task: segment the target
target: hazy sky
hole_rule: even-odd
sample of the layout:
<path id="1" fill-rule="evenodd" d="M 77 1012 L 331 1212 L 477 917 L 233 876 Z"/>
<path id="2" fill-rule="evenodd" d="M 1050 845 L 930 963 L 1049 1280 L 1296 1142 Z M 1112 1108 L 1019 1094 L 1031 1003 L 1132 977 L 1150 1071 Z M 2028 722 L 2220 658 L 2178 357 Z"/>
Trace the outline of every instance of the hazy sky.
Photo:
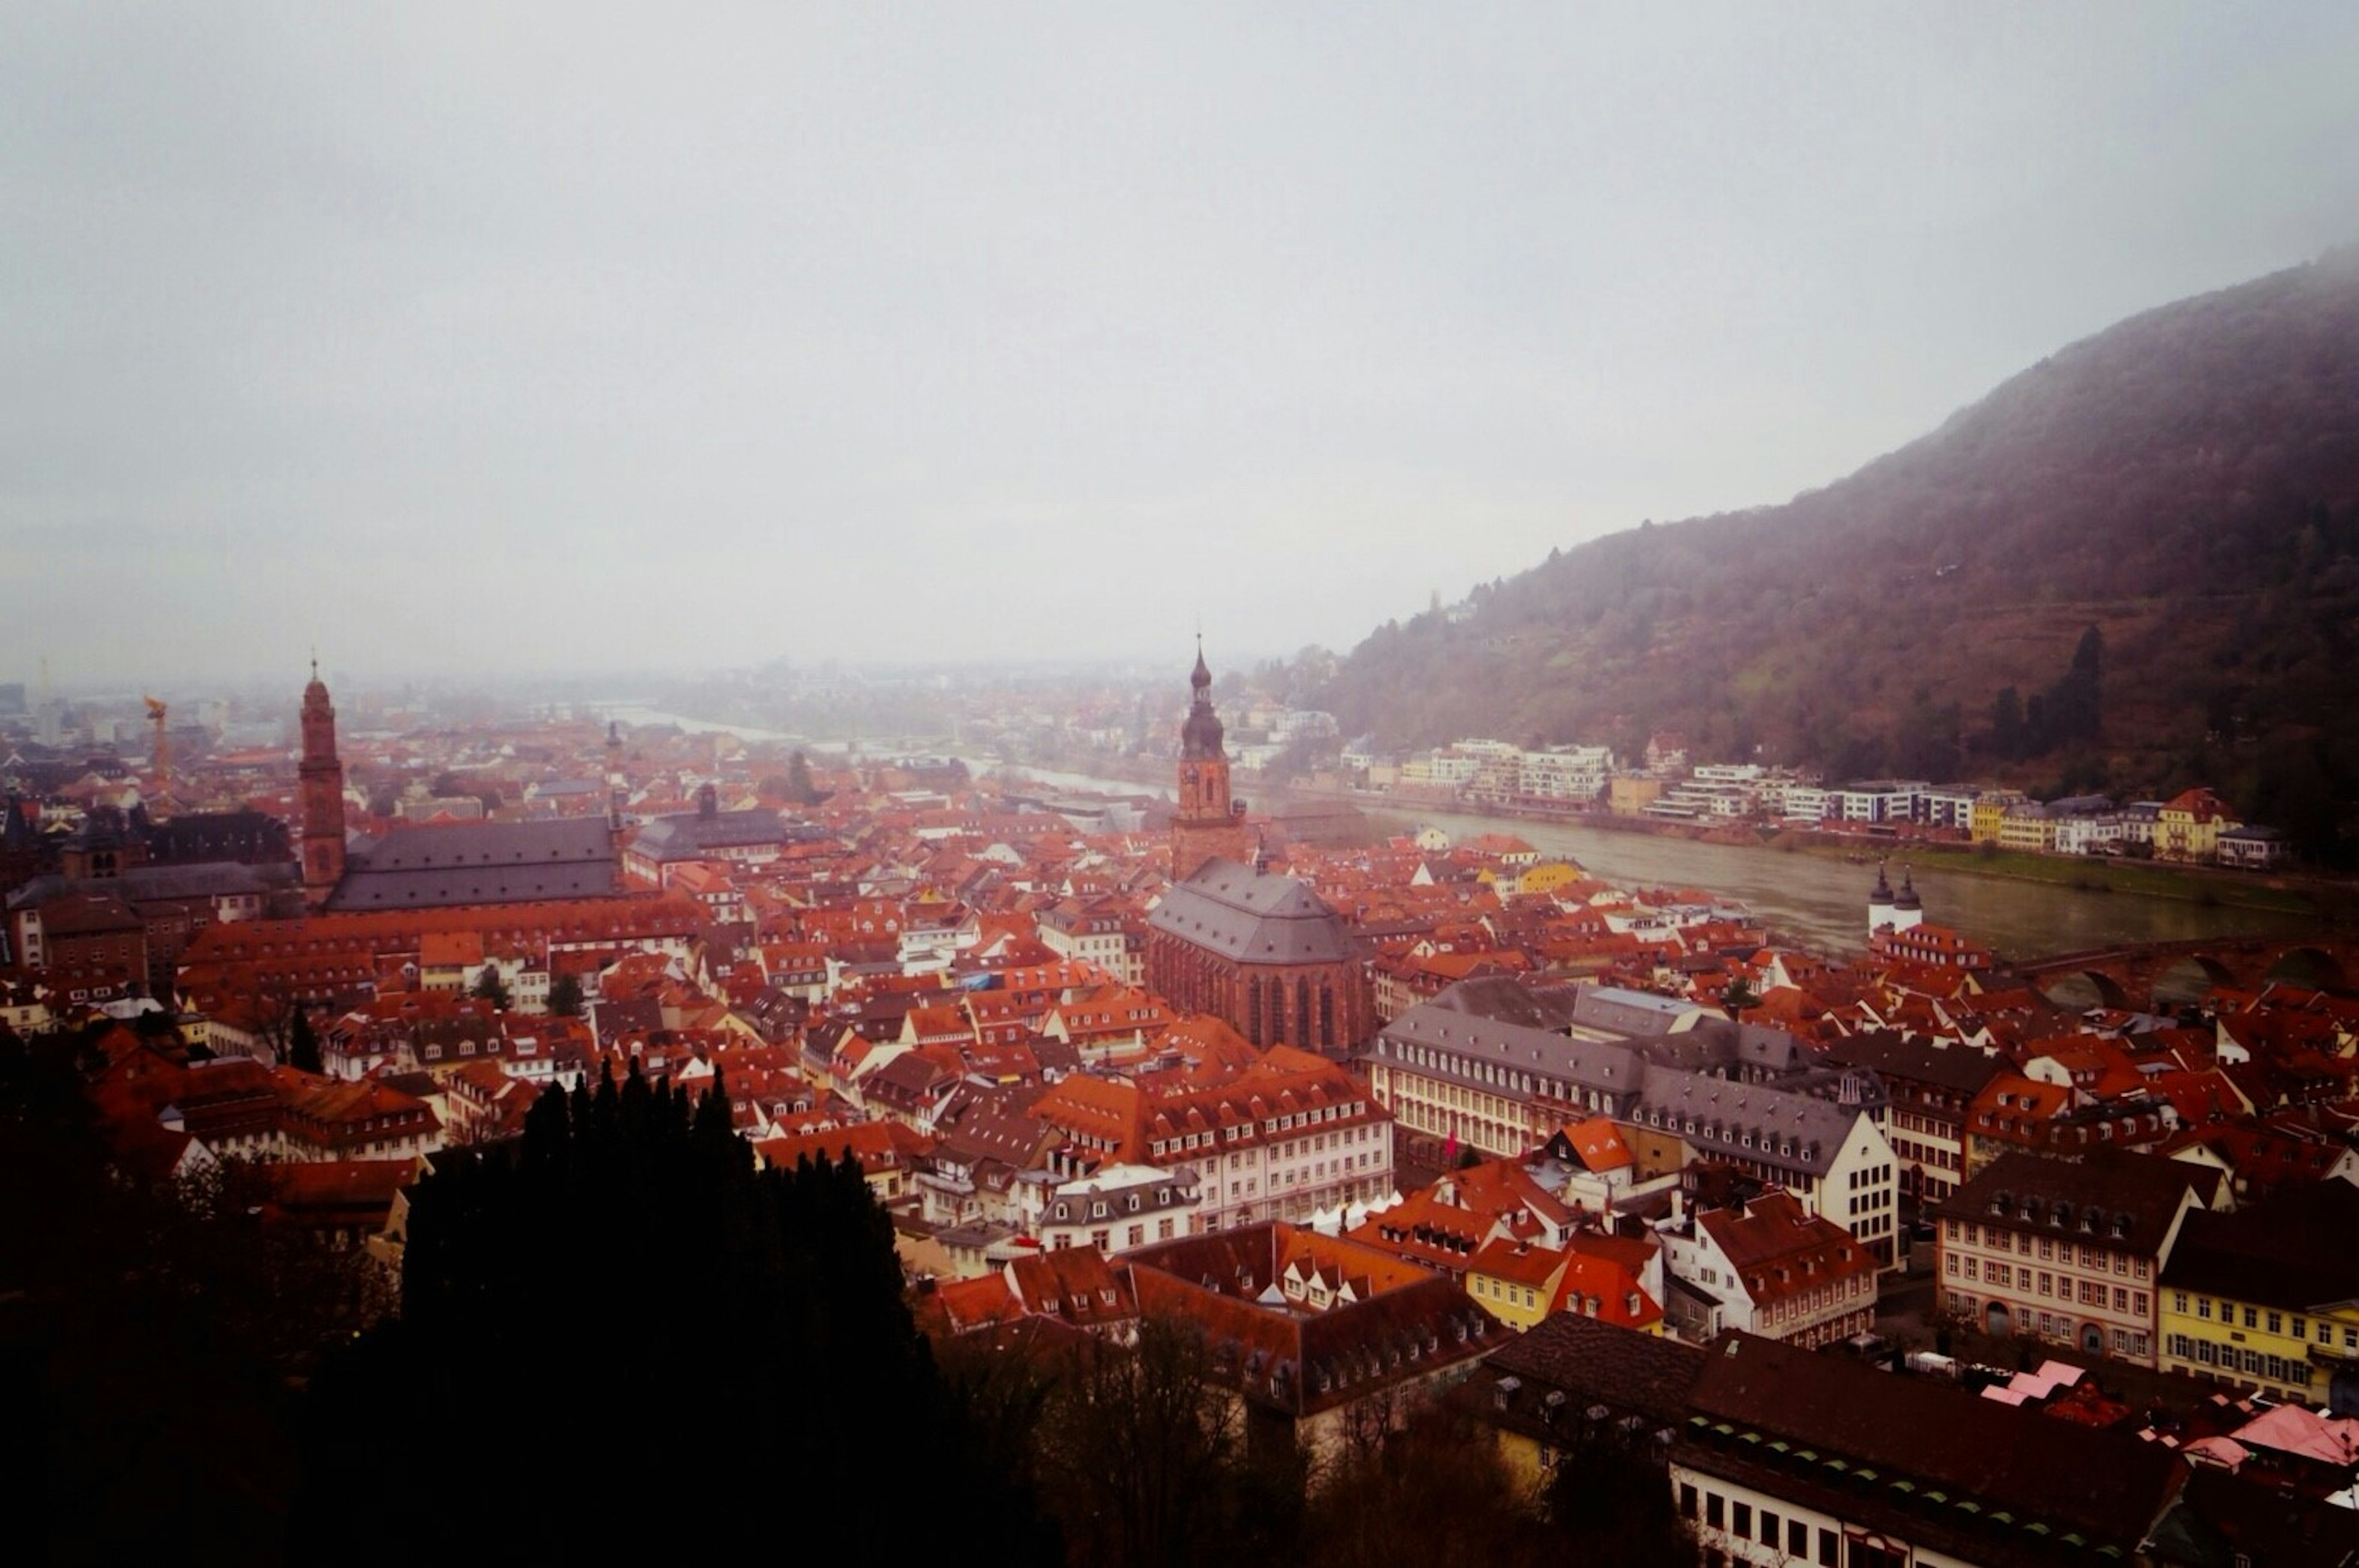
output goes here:
<path id="1" fill-rule="evenodd" d="M 363 673 L 718 665 L 790 659 L 1187 654 L 1200 616 L 1215 656 L 1353 643 L 1378 623 L 1613 528 L 1787 499 L 1907 440 L 2051 350 L 2136 310 L 2298 263 L 2359 237 L 2359 5 L 1621 5 L 642 6 L 0 5 L 0 677 L 179 683 L 322 662 Z"/>

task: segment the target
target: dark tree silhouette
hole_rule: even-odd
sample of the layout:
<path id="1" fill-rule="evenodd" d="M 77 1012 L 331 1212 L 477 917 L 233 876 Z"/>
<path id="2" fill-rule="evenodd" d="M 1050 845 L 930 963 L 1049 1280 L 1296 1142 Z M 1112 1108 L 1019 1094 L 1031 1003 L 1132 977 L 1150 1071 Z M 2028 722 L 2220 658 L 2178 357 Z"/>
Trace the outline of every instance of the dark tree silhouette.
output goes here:
<path id="1" fill-rule="evenodd" d="M 780 1521 L 766 1499 L 799 1497 L 791 1532 L 800 1551 L 836 1556 L 866 1550 L 908 1509 L 908 1476 L 925 1476 L 929 1512 L 993 1541 L 1008 1562 L 1052 1561 L 1059 1548 L 1012 1465 L 984 1450 L 934 1365 L 906 1305 L 890 1223 L 854 1162 L 756 1173 L 749 1147 L 734 1133 L 721 1080 L 700 1100 L 634 1070 L 624 1079 L 544 1092 L 514 1143 L 447 1157 L 412 1193 L 399 1318 L 362 1337 L 317 1379 L 295 1531 L 298 1552 L 387 1562 L 416 1558 L 462 1540 L 473 1556 L 600 1550 L 620 1541 L 693 1538 L 698 1556 L 776 1547 Z M 377 1479 L 450 1442 L 454 1422 L 483 1422 L 506 1456 L 544 1456 L 550 1485 L 445 1488 L 431 1509 L 378 1509 Z M 693 1455 L 691 1492 L 675 1487 L 667 1464 Z M 347 1528 L 354 1506 L 374 1509 L 364 1541 Z M 496 1416 L 484 1411 L 485 1369 L 496 1369 Z"/>

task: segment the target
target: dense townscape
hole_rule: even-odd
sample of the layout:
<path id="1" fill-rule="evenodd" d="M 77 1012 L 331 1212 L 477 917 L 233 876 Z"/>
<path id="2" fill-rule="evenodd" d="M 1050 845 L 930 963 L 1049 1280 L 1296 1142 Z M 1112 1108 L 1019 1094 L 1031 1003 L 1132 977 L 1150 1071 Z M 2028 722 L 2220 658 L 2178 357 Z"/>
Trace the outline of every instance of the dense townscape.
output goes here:
<path id="1" fill-rule="evenodd" d="M 1715 1563 L 2341 1561 L 2359 1541 L 2359 1287 L 2343 1240 L 2359 1222 L 2359 1008 L 2326 983 L 2347 956 L 2333 941 L 2222 944 L 2200 1004 L 2157 1004 L 2148 969 L 2102 976 L 2107 1004 L 2071 1010 L 1937 915 L 1897 867 L 1862 871 L 1864 953 L 1845 962 L 1767 940 L 1748 911 L 1703 889 L 1614 888 L 1509 832 L 1376 836 L 1346 807 L 1248 808 L 1201 655 L 1163 792 L 1084 795 L 983 778 L 939 755 L 855 761 L 661 725 L 560 719 L 353 729 L 315 673 L 285 745 L 172 747 L 160 704 L 148 745 L 72 753 L 23 734 L 7 760 L 5 1025 L 16 1072 L 61 1064 L 113 1181 L 188 1207 L 236 1193 L 242 1224 L 344 1273 L 281 1367 L 331 1409 L 374 1376 L 406 1390 L 447 1374 L 473 1249 L 459 1219 L 614 1124 L 649 1128 L 808 1184 L 764 1200 L 798 1225 L 889 1230 L 894 1280 L 856 1317 L 905 1314 L 962 1399 L 1006 1370 L 1185 1364 L 1209 1418 L 1296 1500 L 1298 1530 L 1332 1530 L 1371 1456 L 1473 1444 L 1493 1472 L 1440 1514 L 1530 1512 L 1561 1533 Z M 538 1198 L 592 1252 L 626 1221 L 705 1237 L 712 1200 L 649 1154 L 605 1224 Z M 1038 1535 L 1084 1561 L 1162 1560 L 1051 1498 Z M 1574 1475 L 1639 1474 L 1662 1516 L 1634 1522 L 1575 1486 Z M 1044 1455 L 1104 1393 L 1045 1406 Z M 376 1361 L 324 1348 L 364 1329 Z M 572 1308 L 531 1285 L 534 1322 Z M 915 1405 L 949 1397 L 896 1372 Z"/>

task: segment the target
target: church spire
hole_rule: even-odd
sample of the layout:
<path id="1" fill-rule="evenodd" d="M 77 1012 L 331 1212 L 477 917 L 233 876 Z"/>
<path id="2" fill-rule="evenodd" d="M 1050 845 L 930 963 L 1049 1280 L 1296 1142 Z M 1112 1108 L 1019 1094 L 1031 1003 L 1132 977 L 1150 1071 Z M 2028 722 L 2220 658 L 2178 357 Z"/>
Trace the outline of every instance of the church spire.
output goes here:
<path id="1" fill-rule="evenodd" d="M 307 907 L 315 911 L 324 907 L 342 876 L 345 858 L 344 773 L 336 749 L 335 713 L 329 693 L 318 675 L 315 656 L 312 677 L 304 693 L 300 722 L 302 748 L 298 780 L 302 810 L 302 874 Z"/>
<path id="2" fill-rule="evenodd" d="M 1247 852 L 1242 804 L 1231 797 L 1229 762 L 1223 745 L 1223 727 L 1212 704 L 1212 677 L 1203 654 L 1200 633 L 1196 660 L 1190 677 L 1192 702 L 1181 730 L 1181 749 L 1177 778 L 1178 793 L 1172 821 L 1172 877 L 1183 881 L 1211 858 L 1243 862 Z"/>

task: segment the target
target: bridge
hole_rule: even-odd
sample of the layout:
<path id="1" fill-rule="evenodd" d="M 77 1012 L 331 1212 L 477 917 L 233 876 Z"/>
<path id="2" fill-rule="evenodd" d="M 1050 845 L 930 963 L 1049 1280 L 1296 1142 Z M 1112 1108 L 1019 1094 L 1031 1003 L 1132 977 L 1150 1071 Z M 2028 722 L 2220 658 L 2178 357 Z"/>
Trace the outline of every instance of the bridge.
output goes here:
<path id="1" fill-rule="evenodd" d="M 2254 990 L 2273 979 L 2332 990 L 2347 989 L 2359 972 L 2359 939 L 2321 935 L 2306 937 L 2218 937 L 2071 953 L 2013 967 L 2016 974 L 2044 993 L 2062 980 L 2078 978 L 2093 985 L 2104 1006 L 2111 1008 L 2152 1008 L 2157 983 L 2169 975 L 2200 980 L 2199 989 L 2223 987 Z"/>

